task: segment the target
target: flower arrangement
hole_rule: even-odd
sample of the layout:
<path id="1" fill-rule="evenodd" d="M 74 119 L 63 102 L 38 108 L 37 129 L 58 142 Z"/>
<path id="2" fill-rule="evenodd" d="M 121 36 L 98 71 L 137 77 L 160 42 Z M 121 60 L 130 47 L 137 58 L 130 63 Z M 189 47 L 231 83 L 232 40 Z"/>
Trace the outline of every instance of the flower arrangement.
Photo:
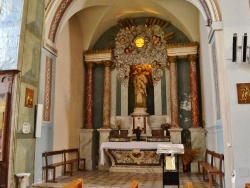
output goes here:
<path id="1" fill-rule="evenodd" d="M 143 129 L 142 129 L 138 126 L 137 128 L 132 130 L 134 135 L 135 133 L 136 135 L 137 142 L 138 141 L 140 141 L 140 136 Z"/>
<path id="2" fill-rule="evenodd" d="M 169 123 L 162 123 L 161 126 L 162 129 L 166 130 L 170 128 L 171 128 L 171 124 Z"/>
<path id="3" fill-rule="evenodd" d="M 139 126 L 137 128 L 132 130 L 133 132 L 133 134 L 139 134 L 143 131 L 142 130 Z"/>
<path id="4" fill-rule="evenodd" d="M 183 154 L 180 156 L 182 160 L 184 166 L 184 170 L 186 170 L 188 164 L 190 163 L 199 156 L 200 148 L 190 146 L 192 145 L 190 144 L 185 144 L 184 147 L 184 154 Z"/>

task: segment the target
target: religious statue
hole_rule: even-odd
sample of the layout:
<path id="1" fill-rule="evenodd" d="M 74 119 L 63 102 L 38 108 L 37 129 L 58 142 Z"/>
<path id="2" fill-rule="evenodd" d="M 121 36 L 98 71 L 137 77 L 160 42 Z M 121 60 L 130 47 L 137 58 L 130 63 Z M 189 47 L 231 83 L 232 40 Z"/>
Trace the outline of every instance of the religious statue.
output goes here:
<path id="1" fill-rule="evenodd" d="M 140 73 L 136 75 L 134 81 L 135 98 L 135 107 L 138 108 L 146 108 L 146 104 L 147 90 L 146 92 L 147 79 L 145 75 L 141 73 Z"/>
<path id="2" fill-rule="evenodd" d="M 134 84 L 135 102 L 135 108 L 146 108 L 147 98 L 147 88 L 148 80 L 147 76 L 151 73 L 151 67 L 147 67 L 147 65 L 144 65 L 140 66 L 136 66 L 134 72 L 133 71 L 134 77 L 133 84 Z"/>

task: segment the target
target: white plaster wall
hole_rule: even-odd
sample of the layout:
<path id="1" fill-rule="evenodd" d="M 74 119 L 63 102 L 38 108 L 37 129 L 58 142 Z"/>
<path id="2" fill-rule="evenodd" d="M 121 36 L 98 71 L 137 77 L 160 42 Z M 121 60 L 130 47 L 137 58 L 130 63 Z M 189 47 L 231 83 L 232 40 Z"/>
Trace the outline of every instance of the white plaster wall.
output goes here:
<path id="1" fill-rule="evenodd" d="M 250 118 L 249 114 L 250 110 L 250 104 L 238 104 L 237 100 L 237 96 L 236 83 L 250 83 L 250 65 L 245 65 L 233 64 L 231 59 L 232 49 L 232 39 L 233 33 L 238 33 L 238 45 L 241 45 L 241 38 L 245 32 L 250 36 L 250 18 L 249 1 L 247 0 L 233 1 L 235 0 L 221 0 L 221 6 L 224 29 L 224 35 L 225 57 L 228 81 L 227 85 L 229 93 L 228 94 L 230 98 L 230 117 L 231 125 L 229 125 L 231 130 L 230 134 L 232 140 L 228 140 L 228 144 L 232 145 L 231 149 L 232 159 L 231 163 L 233 168 L 236 172 L 236 182 L 235 187 L 239 188 L 244 187 L 245 182 L 250 182 L 249 179 L 250 161 L 249 154 L 250 156 L 249 137 L 249 126 Z M 249 47 L 250 41 L 248 36 L 248 45 Z"/>
<path id="2" fill-rule="evenodd" d="M 54 130 L 54 150 L 59 149 L 68 148 L 79 147 L 79 137 L 80 129 L 82 128 L 84 112 L 83 111 L 83 104 L 84 73 L 83 58 L 82 54 L 83 52 L 82 37 L 77 20 L 74 16 L 69 21 L 65 26 L 58 39 L 57 47 L 58 51 L 58 55 L 56 65 L 55 97 Z"/>
<path id="3" fill-rule="evenodd" d="M 213 67 L 212 56 L 209 44 L 208 43 L 208 39 L 207 37 L 208 33 L 207 28 L 203 26 L 207 24 L 206 23 L 202 17 L 200 15 L 200 25 L 204 27 L 200 27 L 200 64 L 201 82 L 202 102 L 202 113 L 202 119 L 205 126 L 208 127 L 214 126 L 215 124 L 216 116 L 215 118 L 216 113 L 215 104 L 215 88 L 214 84 Z"/>

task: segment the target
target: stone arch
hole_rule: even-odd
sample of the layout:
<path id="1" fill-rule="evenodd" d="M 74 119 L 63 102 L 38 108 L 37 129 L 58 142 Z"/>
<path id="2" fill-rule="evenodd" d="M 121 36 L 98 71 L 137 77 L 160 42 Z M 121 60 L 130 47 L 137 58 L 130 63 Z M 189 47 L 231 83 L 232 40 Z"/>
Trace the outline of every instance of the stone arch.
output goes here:
<path id="1" fill-rule="evenodd" d="M 84 8 L 85 8 L 89 7 L 84 4 L 87 2 L 80 0 L 63 0 L 59 1 L 51 0 L 47 2 L 46 7 L 46 11 L 45 15 L 46 17 L 46 21 L 45 25 L 47 26 L 45 29 L 45 45 L 44 43 L 45 48 L 46 48 L 53 53 L 57 53 L 56 47 L 56 38 L 58 35 L 59 31 L 59 27 L 62 27 L 67 21 L 67 20 L 77 12 Z M 220 12 L 219 11 L 216 0 L 212 0 L 208 2 L 204 0 L 189 0 L 187 1 L 191 3 L 196 7 L 197 7 L 200 12 L 205 20 L 207 20 L 207 26 L 211 26 L 212 22 L 221 20 Z"/>

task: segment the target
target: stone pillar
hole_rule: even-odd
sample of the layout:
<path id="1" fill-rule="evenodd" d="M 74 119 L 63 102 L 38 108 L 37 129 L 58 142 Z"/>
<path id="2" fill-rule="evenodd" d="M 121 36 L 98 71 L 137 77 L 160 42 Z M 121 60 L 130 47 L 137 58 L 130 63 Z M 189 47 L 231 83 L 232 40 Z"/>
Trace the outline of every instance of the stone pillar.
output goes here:
<path id="1" fill-rule="evenodd" d="M 197 66 L 196 57 L 197 57 L 194 53 L 193 55 L 189 55 L 190 67 L 190 91 L 191 109 L 191 126 L 192 128 L 196 128 L 200 127 L 200 117 L 199 100 L 198 83 Z"/>
<path id="2" fill-rule="evenodd" d="M 178 99 L 177 82 L 177 73 L 176 60 L 176 56 L 168 56 L 168 61 L 170 64 L 170 90 L 171 108 L 171 124 L 172 128 L 178 128 L 179 126 L 179 121 L 178 104 Z"/>
<path id="3" fill-rule="evenodd" d="M 86 95 L 86 121 L 85 128 L 88 129 L 92 129 L 93 127 L 93 93 L 94 95 L 93 90 L 93 68 L 95 64 L 92 62 L 88 62 L 87 64 L 86 62 L 87 68 L 87 78 Z"/>
<path id="4" fill-rule="evenodd" d="M 109 128 L 110 126 L 110 120 L 111 102 L 111 82 L 110 67 L 112 64 L 112 62 L 110 61 L 104 61 L 103 63 L 105 68 L 104 71 L 104 88 L 103 105 L 103 124 L 102 128 Z"/>

